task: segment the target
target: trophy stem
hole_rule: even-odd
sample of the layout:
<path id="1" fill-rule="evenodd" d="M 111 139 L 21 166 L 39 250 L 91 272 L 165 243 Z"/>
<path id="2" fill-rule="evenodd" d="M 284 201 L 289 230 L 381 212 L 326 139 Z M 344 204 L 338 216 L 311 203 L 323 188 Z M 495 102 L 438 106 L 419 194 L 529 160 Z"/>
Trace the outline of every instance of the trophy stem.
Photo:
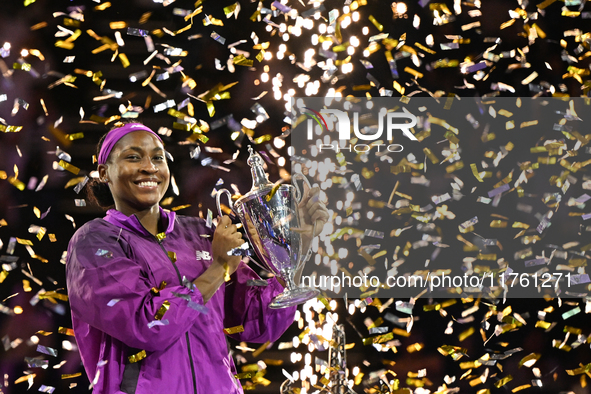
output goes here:
<path id="1" fill-rule="evenodd" d="M 313 288 L 300 286 L 296 286 L 294 280 L 294 271 L 287 269 L 281 269 L 281 276 L 284 280 L 286 284 L 286 289 L 280 294 L 275 297 L 269 306 L 273 309 L 279 309 L 301 304 L 315 297 L 320 294 L 319 290 Z"/>
<path id="2" fill-rule="evenodd" d="M 287 290 L 290 291 L 294 290 L 297 286 L 295 285 L 294 276 L 294 270 L 282 269 L 281 272 L 281 277 L 285 279 L 284 280 L 286 284 Z"/>

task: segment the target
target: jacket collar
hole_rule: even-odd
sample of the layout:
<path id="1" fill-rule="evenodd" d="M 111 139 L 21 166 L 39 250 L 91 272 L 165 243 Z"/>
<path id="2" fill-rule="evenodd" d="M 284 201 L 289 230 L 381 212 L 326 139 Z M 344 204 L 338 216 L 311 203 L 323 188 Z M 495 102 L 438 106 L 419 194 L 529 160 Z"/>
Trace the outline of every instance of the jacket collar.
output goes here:
<path id="1" fill-rule="evenodd" d="M 148 236 L 153 236 L 150 232 L 145 229 L 135 214 L 128 216 L 114 209 L 107 210 L 106 216 L 103 219 L 116 226 L 124 228 L 139 235 Z M 162 222 L 165 228 L 165 234 L 171 233 L 174 229 L 174 225 L 176 216 L 175 212 L 165 210 L 159 206 Z"/>

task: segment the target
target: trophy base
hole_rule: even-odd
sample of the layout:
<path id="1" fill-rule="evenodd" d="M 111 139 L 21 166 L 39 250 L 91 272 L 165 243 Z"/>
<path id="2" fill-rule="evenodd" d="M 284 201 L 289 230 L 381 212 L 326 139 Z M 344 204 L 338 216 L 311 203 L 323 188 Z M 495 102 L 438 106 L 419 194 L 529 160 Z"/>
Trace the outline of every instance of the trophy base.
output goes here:
<path id="1" fill-rule="evenodd" d="M 270 308 L 275 309 L 279 309 L 301 304 L 311 299 L 316 297 L 320 292 L 319 290 L 308 287 L 297 287 L 291 290 L 286 289 L 283 293 L 277 295 L 269 305 Z"/>

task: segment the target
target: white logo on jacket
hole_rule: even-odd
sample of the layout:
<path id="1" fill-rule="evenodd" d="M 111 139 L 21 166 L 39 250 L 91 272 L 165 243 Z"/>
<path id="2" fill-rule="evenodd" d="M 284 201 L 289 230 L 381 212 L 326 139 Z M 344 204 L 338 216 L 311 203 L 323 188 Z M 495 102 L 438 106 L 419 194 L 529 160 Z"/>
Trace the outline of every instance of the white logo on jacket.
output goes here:
<path id="1" fill-rule="evenodd" d="M 211 260 L 211 257 L 209 252 L 205 251 L 201 251 L 197 250 L 196 253 L 196 260 Z"/>

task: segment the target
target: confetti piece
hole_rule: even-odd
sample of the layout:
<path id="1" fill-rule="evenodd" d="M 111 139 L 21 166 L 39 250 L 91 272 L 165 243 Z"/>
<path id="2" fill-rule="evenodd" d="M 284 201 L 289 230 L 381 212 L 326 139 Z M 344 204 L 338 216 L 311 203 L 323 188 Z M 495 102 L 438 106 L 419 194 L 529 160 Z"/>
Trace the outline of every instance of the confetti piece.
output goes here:
<path id="1" fill-rule="evenodd" d="M 576 307 L 562 314 L 562 319 L 565 320 L 581 312 L 581 309 L 578 307 Z"/>
<path id="2" fill-rule="evenodd" d="M 531 353 L 531 354 L 525 357 L 520 360 L 519 364 L 520 368 L 522 366 L 531 367 L 540 359 L 541 355 L 542 354 L 536 353 Z"/>
<path id="3" fill-rule="evenodd" d="M 58 164 L 59 166 L 77 176 L 80 171 L 81 170 L 77 167 L 63 160 L 60 160 Z"/>
<path id="4" fill-rule="evenodd" d="M 510 375 L 507 376 L 494 383 L 495 388 L 499 388 L 503 386 L 512 380 L 514 378 Z"/>
<path id="5" fill-rule="evenodd" d="M 154 318 L 156 319 L 154 320 L 162 320 L 163 317 L 170 307 L 170 302 L 167 300 L 166 299 L 156 313 Z"/>
<path id="6" fill-rule="evenodd" d="M 156 320 L 149 322 L 147 326 L 151 329 L 156 326 L 164 326 L 169 324 L 169 322 L 167 319 L 164 319 L 160 320 Z"/>
<path id="7" fill-rule="evenodd" d="M 56 349 L 40 345 L 37 345 L 37 351 L 54 357 L 57 357 L 58 354 Z"/>
<path id="8" fill-rule="evenodd" d="M 471 163 L 473 164 L 470 164 L 471 169 L 474 176 L 479 182 L 484 182 L 479 173 L 478 172 L 477 168 L 475 163 Z"/>
<path id="9" fill-rule="evenodd" d="M 8 126 L 0 124 L 0 131 L 7 133 L 20 132 L 23 128 L 23 126 Z"/>
<path id="10" fill-rule="evenodd" d="M 211 33 L 211 38 L 212 38 L 218 42 L 223 45 L 225 44 L 225 38 L 221 36 L 214 31 L 214 32 Z"/>
<path id="11" fill-rule="evenodd" d="M 381 25 L 371 14 L 368 18 L 372 23 L 380 32 L 383 31 L 383 25 Z"/>
<path id="12" fill-rule="evenodd" d="M 224 328 L 223 330 L 226 335 L 229 335 L 237 333 L 244 332 L 244 328 L 241 324 L 240 326 L 237 326 L 228 328 Z"/>
<path id="13" fill-rule="evenodd" d="M 59 327 L 58 330 L 58 331 L 60 334 L 64 334 L 70 336 L 74 336 L 74 331 L 72 329 L 63 327 Z"/>
<path id="14" fill-rule="evenodd" d="M 121 299 L 113 299 L 111 300 L 106 304 L 110 307 L 114 306 L 117 302 L 121 301 Z"/>
<path id="15" fill-rule="evenodd" d="M 234 57 L 232 60 L 234 64 L 242 66 L 251 67 L 253 66 L 253 60 L 248 59 L 243 56 L 245 55 L 241 55 Z"/>
<path id="16" fill-rule="evenodd" d="M 147 355 L 145 350 L 141 350 L 141 351 L 135 354 L 128 357 L 129 362 L 131 363 L 135 363 L 140 361 L 144 359 Z"/>

